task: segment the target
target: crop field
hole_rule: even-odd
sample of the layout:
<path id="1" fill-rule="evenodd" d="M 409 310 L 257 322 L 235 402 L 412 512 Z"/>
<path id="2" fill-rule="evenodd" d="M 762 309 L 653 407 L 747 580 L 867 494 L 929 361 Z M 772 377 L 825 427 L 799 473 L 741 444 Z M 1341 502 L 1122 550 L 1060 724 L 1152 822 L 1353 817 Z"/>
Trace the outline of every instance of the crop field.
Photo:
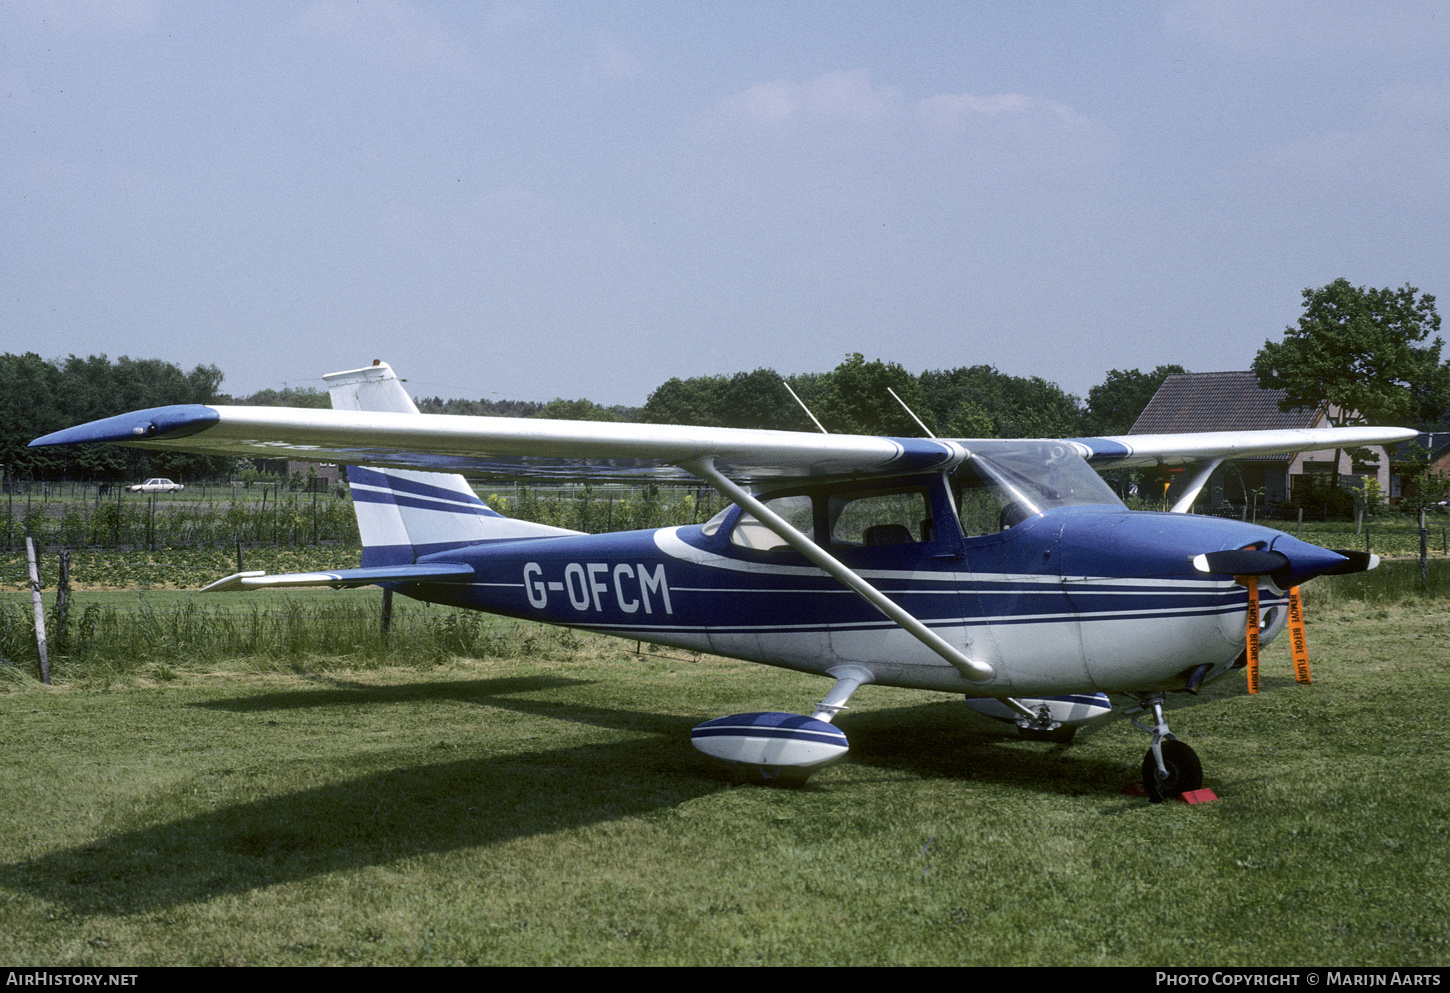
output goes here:
<path id="1" fill-rule="evenodd" d="M 237 543 L 289 547 L 337 542 L 356 544 L 359 539 L 353 507 L 345 488 L 326 492 L 292 490 L 273 484 L 249 487 L 199 483 L 180 492 L 157 494 L 127 494 L 121 488 L 75 483 L 34 483 L 24 486 L 25 493 L 0 495 L 0 551 L 10 552 L 23 547 L 25 537 L 50 548 L 171 550 L 233 546 Z M 726 505 L 717 493 L 697 487 L 564 484 L 541 487 L 507 486 L 476 491 L 490 507 L 508 516 L 591 533 L 701 523 Z"/>
<path id="2" fill-rule="evenodd" d="M 378 633 L 378 591 L 192 596 L 163 589 L 77 592 L 70 655 L 56 662 L 56 686 L 40 687 L 25 659 L 0 667 L 0 962 L 74 965 L 244 964 L 1285 965 L 1445 965 L 1450 962 L 1450 727 L 1450 601 L 1417 593 L 1418 565 L 1374 588 L 1325 579 L 1306 588 L 1314 685 L 1295 685 L 1283 639 L 1267 650 L 1262 693 L 1253 696 L 1232 676 L 1172 709 L 1172 727 L 1200 753 L 1216 803 L 1152 805 L 1122 790 L 1136 780 L 1147 737 L 1120 718 L 1082 731 L 1070 746 L 1025 742 L 946 695 L 866 686 L 840 721 L 853 751 L 798 791 L 750 787 L 688 745 L 689 727 L 726 712 L 809 709 L 828 684 L 799 674 L 399 601 L 389 638 Z M 13 619 L 28 609 L 28 596 L 8 584 L 0 606 Z"/>

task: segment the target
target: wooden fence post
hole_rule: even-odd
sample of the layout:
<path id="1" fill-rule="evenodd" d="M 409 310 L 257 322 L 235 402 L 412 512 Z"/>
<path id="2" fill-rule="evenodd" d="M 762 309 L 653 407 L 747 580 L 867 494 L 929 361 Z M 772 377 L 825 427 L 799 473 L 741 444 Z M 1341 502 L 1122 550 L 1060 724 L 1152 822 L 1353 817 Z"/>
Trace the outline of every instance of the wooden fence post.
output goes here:
<path id="1" fill-rule="evenodd" d="M 42 683 L 50 685 L 50 677 L 46 643 L 44 612 L 36 554 L 31 536 L 25 538 L 30 581 L 32 592 L 36 638 Z"/>
<path id="2" fill-rule="evenodd" d="M 71 551 L 63 548 L 58 554 L 58 582 L 56 604 L 56 624 L 58 629 L 54 636 L 57 649 L 63 656 L 68 651 L 68 614 L 70 603 L 70 588 L 69 571 Z"/>
<path id="3" fill-rule="evenodd" d="M 1423 591 L 1428 594 L 1429 590 L 1428 536 L 1427 520 L 1425 507 L 1421 507 L 1419 513 L 1419 551 L 1421 579 Z"/>

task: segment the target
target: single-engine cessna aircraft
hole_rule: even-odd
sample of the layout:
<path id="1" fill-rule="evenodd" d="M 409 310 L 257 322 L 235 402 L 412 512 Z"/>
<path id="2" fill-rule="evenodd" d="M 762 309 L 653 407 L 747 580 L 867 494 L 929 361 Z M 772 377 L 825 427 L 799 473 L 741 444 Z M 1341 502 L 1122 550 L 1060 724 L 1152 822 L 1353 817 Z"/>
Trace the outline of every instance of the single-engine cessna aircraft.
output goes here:
<path id="1" fill-rule="evenodd" d="M 1167 728 L 1165 694 L 1196 689 L 1243 664 L 1249 593 L 1238 578 L 1262 577 L 1260 642 L 1270 641 L 1285 625 L 1287 589 L 1318 575 L 1373 568 L 1372 555 L 1324 550 L 1267 527 L 1212 517 L 1128 511 L 1093 468 L 1196 464 L 1181 512 L 1224 458 L 1400 442 L 1414 431 L 1377 427 L 1040 440 L 955 440 L 811 434 L 777 431 L 420 414 L 389 366 L 376 361 L 371 367 L 327 375 L 333 410 L 185 405 L 131 412 L 47 435 L 31 446 L 107 443 L 215 455 L 298 459 L 347 465 L 364 548 L 361 568 L 302 574 L 238 573 L 205 589 L 377 585 L 416 598 L 821 674 L 836 681 L 810 717 L 783 713 L 736 714 L 697 725 L 691 739 L 704 752 L 745 767 L 764 780 L 795 784 L 847 752 L 846 736 L 831 723 L 860 685 L 874 683 L 962 694 L 978 711 L 1015 722 L 1026 734 L 1066 739 L 1078 725 L 1113 712 L 1148 715 L 1143 788 L 1155 802 L 1202 785 L 1199 759 Z M 508 478 L 675 478 L 707 481 L 734 503 L 703 525 L 592 535 L 505 518 L 481 503 L 462 474 Z"/>

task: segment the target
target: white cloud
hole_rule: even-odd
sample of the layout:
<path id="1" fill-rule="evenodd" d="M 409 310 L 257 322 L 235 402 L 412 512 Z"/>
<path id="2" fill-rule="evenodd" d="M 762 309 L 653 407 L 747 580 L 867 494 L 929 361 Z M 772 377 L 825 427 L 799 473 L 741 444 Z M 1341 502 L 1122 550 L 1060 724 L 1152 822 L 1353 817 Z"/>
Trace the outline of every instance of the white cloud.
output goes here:
<path id="1" fill-rule="evenodd" d="M 1416 209 L 1450 214 L 1450 197 L 1443 178 L 1450 173 L 1450 85 L 1442 83 L 1417 85 L 1401 84 L 1385 89 L 1371 102 L 1372 117 L 1363 128 L 1322 132 L 1281 144 L 1269 154 L 1269 164 L 1285 185 L 1301 194 L 1314 194 L 1339 205 L 1401 202 Z"/>
<path id="2" fill-rule="evenodd" d="M 1110 155 L 1113 143 L 1107 129 L 1061 102 L 1015 93 L 994 94 L 940 93 L 911 101 L 898 88 L 875 86 L 866 70 L 831 72 L 802 83 L 780 80 L 758 84 L 722 99 L 694 124 L 693 137 L 711 146 L 746 155 L 815 163 L 837 173 L 842 169 L 895 175 L 909 183 L 911 175 L 959 176 L 963 168 L 977 176 L 1039 176 L 1051 172 L 1072 172 L 1101 163 Z"/>
<path id="3" fill-rule="evenodd" d="M 1093 123 L 1059 102 L 1013 94 L 1002 94 L 985 97 L 969 94 L 941 94 L 920 100 L 915 108 L 928 131 L 942 135 L 960 134 L 980 125 L 1006 120 L 1040 120 L 1045 127 L 1072 130 L 1093 130 Z"/>
<path id="4" fill-rule="evenodd" d="M 723 98 L 716 104 L 714 115 L 717 119 L 743 126 L 770 125 L 791 122 L 831 121 L 864 123 L 882 120 L 902 107 L 903 101 L 899 89 L 876 90 L 872 87 L 868 71 L 856 70 L 847 72 L 833 72 L 804 83 L 794 83 L 784 80 L 758 84 L 738 94 Z"/>

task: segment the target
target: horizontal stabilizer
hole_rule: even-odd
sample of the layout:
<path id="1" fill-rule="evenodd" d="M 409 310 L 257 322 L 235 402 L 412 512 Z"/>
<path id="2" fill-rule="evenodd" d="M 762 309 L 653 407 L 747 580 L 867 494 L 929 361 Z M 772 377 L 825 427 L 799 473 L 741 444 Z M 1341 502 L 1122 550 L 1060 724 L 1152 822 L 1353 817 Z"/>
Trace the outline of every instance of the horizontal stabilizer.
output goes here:
<path id="1" fill-rule="evenodd" d="M 338 589 L 385 583 L 428 582 L 466 582 L 475 576 L 472 566 L 455 563 L 440 563 L 369 567 L 323 572 L 290 573 L 269 575 L 261 571 L 240 572 L 204 587 L 200 592 L 214 592 L 251 589 L 327 586 Z"/>

